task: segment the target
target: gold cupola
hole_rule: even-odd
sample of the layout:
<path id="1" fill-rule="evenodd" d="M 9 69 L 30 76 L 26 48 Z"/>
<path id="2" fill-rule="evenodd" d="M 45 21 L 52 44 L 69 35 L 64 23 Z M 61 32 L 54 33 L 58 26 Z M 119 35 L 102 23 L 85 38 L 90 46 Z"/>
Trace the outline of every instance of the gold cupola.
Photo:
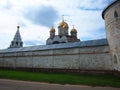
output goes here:
<path id="1" fill-rule="evenodd" d="M 64 21 L 64 16 L 63 19 L 61 23 L 59 23 L 58 27 L 67 28 L 68 28 L 68 24 Z"/>
<path id="2" fill-rule="evenodd" d="M 55 29 L 52 25 L 52 29 L 51 27 L 50 32 L 55 32 Z"/>
<path id="3" fill-rule="evenodd" d="M 72 28 L 71 33 L 77 33 L 77 31 L 74 27 L 74 24 L 73 26 L 73 30 Z"/>
<path id="4" fill-rule="evenodd" d="M 68 24 L 63 20 L 61 23 L 60 22 L 58 27 L 67 28 L 68 28 Z"/>
<path id="5" fill-rule="evenodd" d="M 63 28 L 68 28 L 68 24 L 65 22 L 63 26 Z"/>

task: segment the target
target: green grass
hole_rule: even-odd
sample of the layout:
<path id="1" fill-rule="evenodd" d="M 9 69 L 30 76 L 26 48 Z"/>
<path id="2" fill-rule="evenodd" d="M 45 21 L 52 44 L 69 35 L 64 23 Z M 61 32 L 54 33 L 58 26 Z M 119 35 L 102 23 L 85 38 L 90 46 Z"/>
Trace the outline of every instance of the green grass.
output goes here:
<path id="1" fill-rule="evenodd" d="M 44 82 L 52 83 L 67 84 L 87 85 L 94 86 L 105 86 L 120 87 L 120 78 L 117 77 L 113 75 L 108 74 L 104 75 L 89 75 L 73 74 L 68 74 L 56 73 L 52 73 L 36 72 L 32 72 L 22 71 L 8 70 L 4 70 L 0 69 L 0 78 L 14 79 L 17 80 L 31 81 Z"/>

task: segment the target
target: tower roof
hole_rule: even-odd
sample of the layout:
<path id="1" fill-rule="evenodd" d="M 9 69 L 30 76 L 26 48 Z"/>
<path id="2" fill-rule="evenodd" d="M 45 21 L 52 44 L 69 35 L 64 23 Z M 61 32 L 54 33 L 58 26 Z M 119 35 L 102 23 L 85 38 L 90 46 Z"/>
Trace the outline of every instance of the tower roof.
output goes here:
<path id="1" fill-rule="evenodd" d="M 106 12 L 106 11 L 113 7 L 114 7 L 115 4 L 120 3 L 120 0 L 116 0 L 114 1 L 105 8 L 102 13 L 102 17 L 104 20 L 104 16 Z"/>
<path id="2" fill-rule="evenodd" d="M 20 26 L 17 26 L 17 31 L 14 37 L 13 41 L 21 41 L 21 36 L 19 30 Z"/>
<path id="3" fill-rule="evenodd" d="M 12 41 L 11 42 L 9 49 L 10 48 L 18 48 L 23 46 L 23 42 L 22 42 L 19 30 L 19 28 L 21 27 L 17 26 L 17 31 Z"/>

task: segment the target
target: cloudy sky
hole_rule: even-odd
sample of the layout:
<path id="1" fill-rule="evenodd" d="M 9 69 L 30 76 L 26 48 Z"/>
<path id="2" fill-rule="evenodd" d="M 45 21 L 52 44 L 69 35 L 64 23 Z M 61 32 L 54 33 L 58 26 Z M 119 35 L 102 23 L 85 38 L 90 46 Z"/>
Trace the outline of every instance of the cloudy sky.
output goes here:
<path id="1" fill-rule="evenodd" d="M 78 31 L 78 38 L 79 38 L 82 40 L 80 41 L 97 39 L 106 38 L 104 21 L 101 16 L 101 14 L 104 8 L 114 0 L 0 0 L 0 49 L 9 47 L 9 45 L 13 38 L 15 34 L 17 29 L 17 25 L 20 25 L 20 31 L 24 45 L 25 46 L 40 45 L 44 45 L 46 42 L 46 40 L 49 36 L 49 30 L 53 24 L 56 30 L 56 34 L 58 34 L 58 30 L 57 28 L 59 24 L 62 20 L 62 15 L 64 15 L 64 18 L 67 23 L 68 23 L 69 27 L 69 33 L 72 28 L 73 24 Z"/>

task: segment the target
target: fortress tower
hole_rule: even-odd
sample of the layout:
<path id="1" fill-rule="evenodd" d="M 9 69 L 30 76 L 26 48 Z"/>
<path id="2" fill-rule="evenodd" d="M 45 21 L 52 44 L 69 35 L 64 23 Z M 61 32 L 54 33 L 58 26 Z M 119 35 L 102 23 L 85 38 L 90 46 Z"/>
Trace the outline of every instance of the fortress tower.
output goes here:
<path id="1" fill-rule="evenodd" d="M 120 71 L 120 0 L 116 0 L 107 7 L 105 9 L 102 14 L 102 16 L 105 21 L 106 31 L 108 42 L 110 47 L 110 51 L 112 58 L 112 63 L 114 70 Z"/>

